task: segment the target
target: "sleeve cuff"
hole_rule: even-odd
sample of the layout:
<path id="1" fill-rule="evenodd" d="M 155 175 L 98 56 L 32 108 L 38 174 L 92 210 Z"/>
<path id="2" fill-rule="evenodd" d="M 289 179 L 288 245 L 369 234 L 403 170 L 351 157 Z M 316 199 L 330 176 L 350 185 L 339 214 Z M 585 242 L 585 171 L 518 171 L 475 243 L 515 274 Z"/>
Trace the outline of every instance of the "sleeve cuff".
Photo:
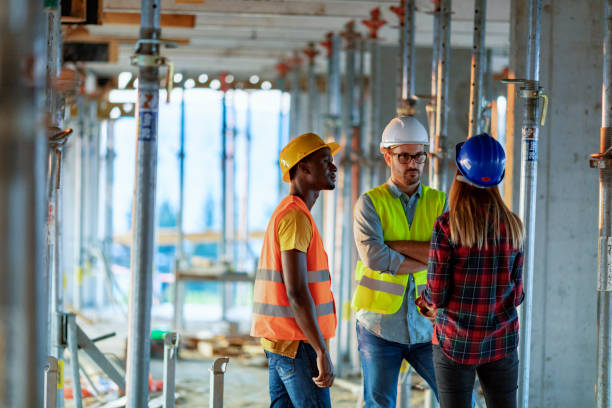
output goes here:
<path id="1" fill-rule="evenodd" d="M 405 256 L 401 254 L 394 251 L 390 250 L 390 254 L 389 267 L 388 269 L 391 274 L 392 275 L 396 275 L 401 265 L 404 261 L 405 260 Z"/>

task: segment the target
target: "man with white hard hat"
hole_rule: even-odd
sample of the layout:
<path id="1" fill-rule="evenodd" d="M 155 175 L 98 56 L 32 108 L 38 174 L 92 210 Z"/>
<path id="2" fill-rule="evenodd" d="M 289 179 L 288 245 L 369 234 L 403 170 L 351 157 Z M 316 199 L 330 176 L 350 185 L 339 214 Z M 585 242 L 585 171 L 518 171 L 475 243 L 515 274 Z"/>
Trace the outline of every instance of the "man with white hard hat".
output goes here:
<path id="1" fill-rule="evenodd" d="M 414 302 L 426 286 L 427 265 L 431 235 L 436 218 L 447 211 L 446 194 L 420 183 L 426 159 L 429 142 L 428 134 L 422 124 L 412 116 L 401 116 L 393 119 L 384 129 L 380 149 L 392 174 L 386 183 L 372 189 L 361 196 L 354 209 L 354 235 L 360 259 L 357 264 L 355 273 L 358 284 L 352 300 L 352 308 L 357 311 L 357 336 L 362 364 L 364 383 L 364 399 L 366 407 L 395 407 L 399 372 L 403 358 L 423 377 L 437 395 L 437 391 L 432 358 L 432 323 L 421 315 Z"/>

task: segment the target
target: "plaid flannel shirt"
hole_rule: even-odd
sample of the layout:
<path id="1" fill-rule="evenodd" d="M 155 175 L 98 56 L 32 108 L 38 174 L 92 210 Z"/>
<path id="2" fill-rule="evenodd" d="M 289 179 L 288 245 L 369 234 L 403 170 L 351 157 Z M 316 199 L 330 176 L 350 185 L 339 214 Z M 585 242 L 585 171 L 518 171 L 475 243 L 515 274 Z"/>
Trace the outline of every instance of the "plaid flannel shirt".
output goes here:
<path id="1" fill-rule="evenodd" d="M 505 226 L 501 225 L 501 238 L 495 238 L 492 230 L 488 239 L 488 249 L 482 249 L 459 246 L 450 241 L 449 213 L 445 213 L 436 220 L 431 241 L 427 279 L 427 287 L 423 294 L 423 298 L 437 309 L 434 332 L 437 337 L 437 342 L 448 357 L 461 364 L 478 365 L 500 359 L 518 347 L 519 322 L 516 307 L 523 301 L 522 275 L 523 251 L 511 248 L 505 241 L 506 232 Z"/>

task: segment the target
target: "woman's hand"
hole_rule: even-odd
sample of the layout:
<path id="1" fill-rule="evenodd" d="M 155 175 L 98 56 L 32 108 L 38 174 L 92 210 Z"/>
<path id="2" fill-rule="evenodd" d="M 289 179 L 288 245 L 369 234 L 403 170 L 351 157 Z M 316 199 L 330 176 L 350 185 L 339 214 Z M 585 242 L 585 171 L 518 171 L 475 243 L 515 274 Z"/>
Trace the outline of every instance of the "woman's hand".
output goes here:
<path id="1" fill-rule="evenodd" d="M 435 319 L 436 315 L 436 310 L 432 305 L 428 304 L 422 296 L 419 296 L 415 301 L 416 306 L 418 307 L 421 314 L 428 319 L 433 323 Z"/>

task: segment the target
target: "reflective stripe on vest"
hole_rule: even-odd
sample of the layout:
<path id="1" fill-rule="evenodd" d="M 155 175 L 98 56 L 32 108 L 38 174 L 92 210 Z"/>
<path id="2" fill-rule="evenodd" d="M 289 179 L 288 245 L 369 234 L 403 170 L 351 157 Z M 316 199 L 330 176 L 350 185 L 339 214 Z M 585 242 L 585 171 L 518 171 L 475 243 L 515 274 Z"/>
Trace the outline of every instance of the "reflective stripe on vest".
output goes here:
<path id="1" fill-rule="evenodd" d="M 258 269 L 256 273 L 256 279 L 265 281 L 280 282 L 284 282 L 283 280 L 281 271 L 268 269 Z M 330 277 L 329 270 L 325 269 L 324 270 L 312 271 L 308 271 L 308 282 L 312 283 L 329 281 Z"/>
<path id="2" fill-rule="evenodd" d="M 293 318 L 294 316 L 290 306 L 283 306 L 260 303 L 255 302 L 253 306 L 253 312 L 258 314 L 267 316 L 284 317 L 289 317 Z M 316 316 L 322 316 L 329 315 L 334 313 L 334 303 L 332 302 L 321 304 L 315 306 L 316 310 Z"/>
<path id="3" fill-rule="evenodd" d="M 401 200 L 393 196 L 386 183 L 367 192 L 381 221 L 384 241 L 401 241 L 405 240 L 424 241 L 430 240 L 435 220 L 443 211 L 446 198 L 444 193 L 422 185 L 421 196 L 418 200 L 412 225 L 409 225 Z M 382 314 L 391 314 L 397 312 L 403 303 L 404 294 L 410 278 L 412 275 L 415 282 L 415 295 L 419 296 L 425 288 L 427 271 L 425 270 L 409 275 L 393 275 L 389 273 L 371 270 L 358 260 L 355 271 L 355 278 L 358 282 L 352 301 L 352 309 L 357 310 L 363 309 Z"/>
<path id="4" fill-rule="evenodd" d="M 337 322 L 334 299 L 331 289 L 331 282 L 327 257 L 320 234 L 308 209 L 302 200 L 296 196 L 289 196 L 284 198 L 274 212 L 267 227 L 254 286 L 253 307 L 253 315 L 251 331 L 251 336 L 280 340 L 305 340 L 306 336 L 299 327 L 290 307 L 283 275 L 280 247 L 277 234 L 278 222 L 287 212 L 297 209 L 306 214 L 310 222 L 312 230 L 312 236 L 306 254 L 306 268 L 308 272 L 308 290 L 315 306 L 316 316 L 318 325 L 324 338 L 328 339 L 334 336 Z"/>

